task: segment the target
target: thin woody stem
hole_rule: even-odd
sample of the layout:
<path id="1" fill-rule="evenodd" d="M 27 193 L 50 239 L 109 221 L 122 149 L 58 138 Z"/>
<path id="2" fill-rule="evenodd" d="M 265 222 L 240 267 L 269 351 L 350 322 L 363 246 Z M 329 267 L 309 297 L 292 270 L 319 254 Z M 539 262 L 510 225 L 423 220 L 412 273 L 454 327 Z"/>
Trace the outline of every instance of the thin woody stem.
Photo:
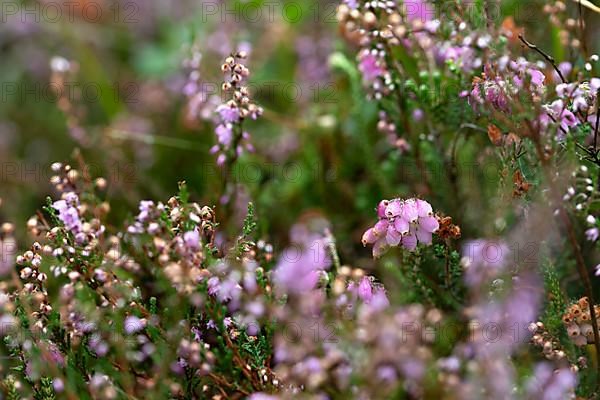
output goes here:
<path id="1" fill-rule="evenodd" d="M 526 46 L 535 51 L 544 57 L 552 66 L 560 78 L 563 83 L 567 82 L 559 68 L 557 67 L 555 59 L 553 57 L 546 53 L 537 46 L 527 41 L 522 35 L 518 35 L 518 37 Z"/>
<path id="2" fill-rule="evenodd" d="M 578 273 L 584 285 L 584 289 L 588 300 L 593 332 L 594 338 L 594 344 L 596 355 L 596 390 L 600 390 L 600 333 L 594 307 L 595 303 L 591 281 L 580 246 L 579 245 L 573 224 L 567 210 L 561 205 L 561 194 L 557 192 L 556 188 L 552 183 L 552 174 L 550 170 L 549 160 L 545 157 L 540 140 L 541 136 L 539 130 L 534 128 L 530 121 L 527 121 L 527 125 L 530 132 L 538 154 L 544 174 L 550 186 L 550 194 L 558 206 L 559 215 L 567 231 L 568 239 L 574 253 Z"/>
<path id="3" fill-rule="evenodd" d="M 594 307 L 595 303 L 593 296 L 593 290 L 590 277 L 585 264 L 581 250 L 577 241 L 574 228 L 570 219 L 565 209 L 561 207 L 560 212 L 563 222 L 567 229 L 568 237 L 574 252 L 578 271 L 581 279 L 583 280 L 584 286 L 588 300 L 594 337 L 594 344 L 596 352 L 596 388 L 600 390 L 600 336 L 597 318 Z"/>
<path id="4" fill-rule="evenodd" d="M 557 193 L 555 188 L 551 183 L 551 174 L 549 170 L 548 160 L 544 156 L 543 152 L 539 153 L 541 150 L 541 146 L 539 146 L 539 132 L 534 137 L 538 153 L 542 166 L 551 188 L 551 194 L 554 199 L 558 199 L 557 204 L 559 204 L 558 210 L 561 220 L 567 231 L 568 239 L 574 253 L 578 273 L 584 285 L 584 289 L 588 300 L 594 338 L 594 343 L 597 361 L 596 366 L 596 388 L 600 391 L 600 333 L 594 307 L 595 303 L 591 281 L 580 246 L 579 245 L 573 224 L 567 211 L 560 203 L 561 195 Z"/>

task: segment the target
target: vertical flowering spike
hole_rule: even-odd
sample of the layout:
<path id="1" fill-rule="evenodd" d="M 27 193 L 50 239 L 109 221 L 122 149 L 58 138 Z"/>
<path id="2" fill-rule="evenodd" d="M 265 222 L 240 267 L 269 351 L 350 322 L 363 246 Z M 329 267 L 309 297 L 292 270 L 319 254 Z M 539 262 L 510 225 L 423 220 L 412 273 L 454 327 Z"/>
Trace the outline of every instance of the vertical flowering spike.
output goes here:
<path id="1" fill-rule="evenodd" d="M 250 142 L 250 134 L 242 130 L 242 124 L 246 118 L 257 119 L 263 112 L 262 108 L 253 103 L 249 96 L 249 90 L 245 83 L 249 75 L 249 71 L 242 61 L 246 58 L 246 53 L 238 53 L 227 58 L 221 68 L 225 76 L 222 89 L 226 94 L 230 95 L 230 99 L 217 107 L 216 112 L 219 121 L 215 129 L 215 134 L 218 142 L 210 153 L 217 153 L 217 165 L 222 166 L 226 164 L 228 159 L 235 160 L 245 151 L 253 152 L 254 148 Z"/>

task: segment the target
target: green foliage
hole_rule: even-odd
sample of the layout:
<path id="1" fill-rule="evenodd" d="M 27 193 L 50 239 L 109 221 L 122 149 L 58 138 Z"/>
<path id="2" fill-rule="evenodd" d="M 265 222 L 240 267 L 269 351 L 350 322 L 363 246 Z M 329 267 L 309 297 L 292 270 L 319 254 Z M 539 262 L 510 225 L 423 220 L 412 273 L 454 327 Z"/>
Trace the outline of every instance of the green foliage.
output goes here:
<path id="1" fill-rule="evenodd" d="M 567 307 L 565 303 L 564 295 L 561 290 L 560 286 L 560 282 L 553 263 L 547 262 L 543 269 L 544 282 L 546 290 L 546 303 L 542 320 L 545 326 L 553 336 L 562 338 L 568 340 L 563 324 L 562 319 Z"/>
<path id="2" fill-rule="evenodd" d="M 34 400 L 55 400 L 56 398 L 52 382 L 52 378 L 42 377 L 40 381 L 39 387 L 34 394 Z"/>
<path id="3" fill-rule="evenodd" d="M 2 391 L 6 397 L 7 400 L 21 400 L 22 398 L 18 392 L 16 387 L 14 378 L 10 377 L 4 379 L 0 384 Z"/>

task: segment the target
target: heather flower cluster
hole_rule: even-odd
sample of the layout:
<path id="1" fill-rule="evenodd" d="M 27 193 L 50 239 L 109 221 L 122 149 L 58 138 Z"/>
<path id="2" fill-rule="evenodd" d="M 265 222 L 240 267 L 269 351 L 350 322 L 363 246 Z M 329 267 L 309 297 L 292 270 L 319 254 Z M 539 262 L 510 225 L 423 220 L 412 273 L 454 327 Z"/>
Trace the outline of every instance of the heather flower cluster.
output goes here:
<path id="1" fill-rule="evenodd" d="M 251 101 L 248 87 L 244 85 L 250 73 L 247 67 L 243 63 L 247 56 L 246 52 L 241 51 L 226 58 L 221 67 L 222 72 L 227 76 L 222 85 L 222 89 L 225 94 L 230 95 L 231 99 L 215 108 L 220 120 L 215 129 L 218 144 L 211 148 L 211 153 L 217 154 L 217 165 L 222 166 L 228 160 L 234 160 L 245 151 L 253 152 L 254 148 L 250 142 L 250 134 L 244 130 L 243 121 L 248 118 L 256 119 L 263 113 L 263 109 Z"/>
<path id="2" fill-rule="evenodd" d="M 526 91 L 536 98 L 543 96 L 545 76 L 537 67 L 532 65 L 524 59 L 520 59 L 516 61 L 510 60 L 506 57 L 499 59 L 497 65 L 498 71 L 492 71 L 488 66 L 482 78 L 475 78 L 472 89 L 469 95 L 469 100 L 475 109 L 478 105 L 482 105 L 486 104 L 502 112 L 507 113 L 511 112 L 510 106 L 522 91 Z"/>
<path id="3" fill-rule="evenodd" d="M 176 400 L 391 399 L 596 399 L 600 393 L 600 82 L 596 16 L 600 10 L 592 1 L 518 1 L 340 0 L 337 4 L 308 0 L 294 19 L 294 4 L 285 4 L 282 15 L 267 2 L 174 2 L 167 7 L 155 0 L 136 1 L 138 24 L 118 20 L 127 9 L 111 8 L 117 16 L 90 24 L 79 6 L 69 26 L 9 22 L 0 52 L 5 70 L 27 89 L 20 92 L 6 84 L 0 130 L 0 258 L 0 399 L 172 399 Z M 27 97 L 49 84 L 56 101 Z M 61 43 L 63 59 L 49 43 Z"/>
<path id="4" fill-rule="evenodd" d="M 570 306 L 565 314 L 563 315 L 562 320 L 565 325 L 567 333 L 572 341 L 578 346 L 583 346 L 594 341 L 594 336 L 592 324 L 592 320 L 590 312 L 589 301 L 587 297 L 583 297 L 574 304 Z M 600 317 L 600 306 L 594 304 L 593 309 L 597 319 Z"/>
<path id="5" fill-rule="evenodd" d="M 275 268 L 274 275 L 274 282 L 277 288 L 281 289 L 285 293 L 292 293 L 299 294 L 310 291 L 315 288 L 320 279 L 331 266 L 331 257 L 329 249 L 329 239 L 323 236 L 310 231 L 305 225 L 296 225 L 292 230 L 293 246 L 284 250 Z"/>
<path id="6" fill-rule="evenodd" d="M 432 244 L 433 236 L 439 228 L 438 220 L 434 215 L 431 205 L 427 201 L 416 198 L 404 200 L 400 199 L 389 200 L 382 200 L 377 207 L 377 212 L 379 220 L 374 226 L 365 232 L 362 239 L 363 245 L 373 244 L 373 257 L 379 257 L 391 247 L 400 246 L 410 251 L 414 251 L 419 243 L 427 245 Z"/>

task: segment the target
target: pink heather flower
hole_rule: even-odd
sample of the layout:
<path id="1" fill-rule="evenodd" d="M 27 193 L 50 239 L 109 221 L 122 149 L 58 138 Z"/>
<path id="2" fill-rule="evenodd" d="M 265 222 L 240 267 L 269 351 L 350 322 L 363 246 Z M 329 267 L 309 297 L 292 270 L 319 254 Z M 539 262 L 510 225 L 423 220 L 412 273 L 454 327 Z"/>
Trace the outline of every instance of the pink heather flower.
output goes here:
<path id="1" fill-rule="evenodd" d="M 274 280 L 277 286 L 287 293 L 301 293 L 309 291 L 315 288 L 323 271 L 328 269 L 331 265 L 331 259 L 328 253 L 326 239 L 318 239 L 313 237 L 310 241 L 305 244 L 303 248 L 293 247 L 285 250 L 279 260 L 274 273 Z"/>
<path id="2" fill-rule="evenodd" d="M 95 334 L 91 336 L 89 341 L 88 342 L 89 347 L 90 345 L 90 350 L 91 350 L 99 357 L 104 357 L 108 352 L 108 344 L 97 334 Z"/>
<path id="3" fill-rule="evenodd" d="M 200 235 L 198 230 L 196 228 L 192 231 L 185 232 L 183 237 L 185 245 L 191 250 L 196 251 L 200 250 Z"/>
<path id="4" fill-rule="evenodd" d="M 379 218 L 383 218 L 386 216 L 385 213 L 386 210 L 389 203 L 390 202 L 386 200 L 382 200 L 378 205 L 377 209 L 377 213 Z"/>
<path id="5" fill-rule="evenodd" d="M 509 100 L 503 88 L 495 82 L 486 85 L 485 92 L 485 101 L 489 103 L 497 109 L 505 112 L 509 112 L 510 108 L 508 104 Z"/>
<path id="6" fill-rule="evenodd" d="M 239 110 L 237 107 L 224 104 L 218 106 L 217 111 L 223 121 L 227 123 L 234 123 L 239 121 L 240 115 Z"/>
<path id="7" fill-rule="evenodd" d="M 565 107 L 562 100 L 556 100 L 551 105 L 542 105 L 542 112 L 539 117 L 539 121 L 542 128 L 546 129 L 550 126 L 555 126 L 557 123 L 559 128 L 556 133 L 558 140 L 563 140 L 567 133 L 569 133 L 572 127 L 579 125 L 579 121 L 572 112 Z"/>
<path id="8" fill-rule="evenodd" d="M 424 363 L 420 360 L 416 358 L 407 358 L 401 362 L 401 368 L 400 366 L 402 372 L 405 377 L 414 380 L 420 380 L 425 372 L 425 367 Z"/>
<path id="9" fill-rule="evenodd" d="M 539 86 L 543 85 L 545 79 L 545 75 L 540 71 L 536 69 L 531 68 L 527 70 L 527 72 L 531 78 L 531 83 L 537 86 Z"/>
<path id="10" fill-rule="evenodd" d="M 216 295 L 218 293 L 219 289 L 220 281 L 218 277 L 214 276 L 207 281 L 208 290 L 208 294 L 212 296 Z"/>
<path id="11" fill-rule="evenodd" d="M 53 208 L 58 211 L 58 217 L 65 226 L 67 230 L 75 234 L 81 232 L 82 228 L 82 224 L 77 207 L 79 204 L 78 196 L 74 193 L 68 193 L 64 195 L 65 199 L 57 201 L 53 203 Z"/>
<path id="12" fill-rule="evenodd" d="M 358 7 L 358 0 L 344 0 L 342 1 L 352 9 L 357 9 Z"/>
<path id="13" fill-rule="evenodd" d="M 381 65 L 381 60 L 376 56 L 367 50 L 362 52 L 359 56 L 359 63 L 358 67 L 362 74 L 365 81 L 371 82 L 385 74 L 385 69 Z"/>
<path id="14" fill-rule="evenodd" d="M 360 299 L 366 303 L 370 302 L 373 296 L 372 284 L 369 278 L 365 276 L 363 278 L 359 284 L 357 294 Z"/>
<path id="15" fill-rule="evenodd" d="M 127 316 L 124 322 L 124 328 L 126 333 L 129 334 L 137 333 L 143 329 L 145 325 L 145 322 L 136 316 Z"/>
<path id="16" fill-rule="evenodd" d="M 60 351 L 58 347 L 55 343 L 51 342 L 47 342 L 45 345 L 45 349 L 47 353 L 44 354 L 44 361 L 61 366 L 61 367 L 65 365 L 65 360 L 64 356 Z"/>
<path id="17" fill-rule="evenodd" d="M 54 391 L 58 393 L 62 393 L 64 390 L 64 383 L 62 379 L 58 378 L 54 378 L 52 383 Z"/>
<path id="18" fill-rule="evenodd" d="M 409 21 L 420 21 L 424 23 L 432 20 L 435 15 L 435 9 L 434 5 L 430 4 L 424 0 L 406 0 L 404 3 L 406 12 L 406 16 Z"/>
<path id="19" fill-rule="evenodd" d="M 398 376 L 395 368 L 389 365 L 384 365 L 379 367 L 378 368 L 376 374 L 378 378 L 382 381 L 391 383 L 395 382 L 398 378 Z"/>
<path id="20" fill-rule="evenodd" d="M 146 222 L 150 215 L 151 211 L 154 206 L 154 202 L 150 200 L 141 200 L 139 206 L 139 211 L 140 211 L 137 217 L 137 220 L 141 222 Z"/>
<path id="21" fill-rule="evenodd" d="M 249 400 L 279 400 L 279 398 L 278 396 L 270 395 L 263 393 L 258 392 L 260 393 L 255 393 L 249 396 L 248 399 Z"/>
<path id="22" fill-rule="evenodd" d="M 418 122 L 422 121 L 424 116 L 424 112 L 422 109 L 418 108 L 414 110 L 413 109 L 412 115 L 413 121 L 414 119 L 417 123 Z"/>
<path id="23" fill-rule="evenodd" d="M 574 395 L 574 391 L 577 384 L 577 376 L 574 372 L 567 368 L 562 368 L 556 371 L 550 363 L 542 362 L 536 365 L 533 376 L 529 380 L 526 386 L 528 398 L 534 398 L 542 400 L 556 400 L 570 398 Z"/>
<path id="24" fill-rule="evenodd" d="M 353 281 L 348 284 L 347 290 L 351 298 L 353 303 L 358 299 L 368 306 L 368 310 L 372 312 L 377 312 L 387 308 L 389 302 L 383 286 L 379 284 L 377 285 L 373 283 L 373 278 L 365 275 L 358 284 Z M 348 300 L 347 296 L 344 300 L 344 302 Z"/>
<path id="25" fill-rule="evenodd" d="M 594 242 L 598 240 L 598 238 L 600 235 L 599 229 L 597 228 L 591 228 L 587 230 L 586 229 L 585 233 L 587 240 L 590 241 Z"/>
<path id="26" fill-rule="evenodd" d="M 309 256 L 307 257 L 304 253 L 298 256 L 292 252 L 284 251 L 283 256 L 278 263 L 274 273 L 274 282 L 286 292 L 291 293 L 300 293 L 312 290 L 318 282 L 319 276 L 318 270 L 314 268 Z"/>
<path id="27" fill-rule="evenodd" d="M 375 291 L 371 299 L 368 304 L 370 310 L 374 312 L 382 311 L 388 307 L 390 303 L 388 298 L 383 287 L 378 287 Z"/>
<path id="28" fill-rule="evenodd" d="M 426 245 L 432 244 L 432 234 L 436 232 L 439 228 L 439 224 L 437 220 L 433 215 L 433 211 L 431 205 L 426 201 L 419 199 L 411 199 L 405 200 L 399 199 L 395 199 L 390 201 L 381 201 L 377 210 L 380 219 L 375 225 L 364 233 L 362 239 L 363 245 L 373 244 L 373 255 L 375 258 L 379 257 L 390 247 L 395 247 L 400 245 L 410 251 L 414 251 L 419 242 Z"/>
<path id="29" fill-rule="evenodd" d="M 512 71 L 516 74 L 513 78 L 513 84 L 517 87 L 522 89 L 525 78 L 529 78 L 531 83 L 530 87 L 531 91 L 535 92 L 539 92 L 544 87 L 545 75 L 530 63 L 523 59 L 518 60 L 509 62 L 508 65 Z"/>
<path id="30" fill-rule="evenodd" d="M 567 78 L 570 74 L 572 70 L 572 65 L 570 62 L 564 61 L 566 62 L 561 62 L 558 66 L 559 71 L 560 71 L 565 78 L 566 80 Z M 560 77 L 556 71 L 552 71 L 554 82 L 558 83 L 562 83 L 562 81 Z"/>
<path id="31" fill-rule="evenodd" d="M 463 264 L 466 270 L 465 275 L 465 280 L 468 285 L 472 287 L 478 287 L 484 282 L 501 274 L 506 267 L 510 259 L 510 249 L 505 243 L 491 240 L 479 239 L 466 242 L 463 248 Z"/>
<path id="32" fill-rule="evenodd" d="M 598 264 L 597 266 L 596 264 L 595 271 L 595 276 L 600 276 L 600 264 Z"/>
<path id="33" fill-rule="evenodd" d="M 231 144 L 233 137 L 233 133 L 231 124 L 221 124 L 216 127 L 215 131 L 217 138 L 218 142 L 225 147 L 228 148 Z"/>

